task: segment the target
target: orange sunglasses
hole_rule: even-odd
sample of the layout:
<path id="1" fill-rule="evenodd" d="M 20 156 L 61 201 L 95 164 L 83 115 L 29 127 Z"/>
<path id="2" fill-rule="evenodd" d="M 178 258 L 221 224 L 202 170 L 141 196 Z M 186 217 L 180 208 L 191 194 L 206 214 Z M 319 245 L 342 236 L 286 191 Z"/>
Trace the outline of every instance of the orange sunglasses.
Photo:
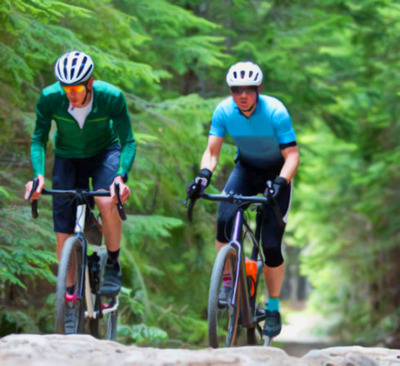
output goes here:
<path id="1" fill-rule="evenodd" d="M 64 86 L 62 86 L 63 90 L 67 93 L 75 92 L 76 93 L 80 93 L 84 91 L 86 87 L 85 85 L 81 84 L 80 85 Z"/>

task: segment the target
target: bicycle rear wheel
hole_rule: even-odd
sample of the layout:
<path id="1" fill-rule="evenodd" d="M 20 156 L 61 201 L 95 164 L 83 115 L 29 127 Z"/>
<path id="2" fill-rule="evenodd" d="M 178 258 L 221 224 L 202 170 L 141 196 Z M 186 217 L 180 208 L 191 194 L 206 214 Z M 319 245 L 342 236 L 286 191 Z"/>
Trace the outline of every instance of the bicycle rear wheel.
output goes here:
<path id="1" fill-rule="evenodd" d="M 215 348 L 222 347 L 229 347 L 234 345 L 237 336 L 239 315 L 240 311 L 240 303 L 239 294 L 241 289 L 239 283 L 236 294 L 236 305 L 232 306 L 229 299 L 229 304 L 224 306 L 218 303 L 218 298 L 222 284 L 222 280 L 225 266 L 229 264 L 230 269 L 229 271 L 232 278 L 232 282 L 235 283 L 236 279 L 237 257 L 236 251 L 229 245 L 221 248 L 216 258 L 213 269 L 211 278 L 209 294 L 208 315 L 208 326 L 209 342 L 210 346 Z"/>
<path id="2" fill-rule="evenodd" d="M 89 324 L 90 334 L 95 337 L 99 339 L 116 340 L 118 313 L 118 309 L 113 310 L 115 311 L 104 313 L 101 318 L 99 316 L 93 319 L 89 319 Z M 97 314 L 100 314 L 100 308 L 102 312 L 107 310 L 105 309 L 115 307 L 116 302 L 118 298 L 111 298 L 103 297 L 97 294 L 96 295 L 96 302 L 95 300 Z M 104 271 L 107 257 L 107 251 L 108 250 L 104 249 L 99 252 L 100 262 L 101 278 L 103 278 Z"/>
<path id="3" fill-rule="evenodd" d="M 84 279 L 82 276 L 83 252 L 82 244 L 80 239 L 76 237 L 71 237 L 66 240 L 64 244 L 58 269 L 56 296 L 56 317 L 55 332 L 63 334 L 70 334 L 83 333 L 85 303 L 84 295 Z M 67 286 L 69 290 L 67 292 Z"/>

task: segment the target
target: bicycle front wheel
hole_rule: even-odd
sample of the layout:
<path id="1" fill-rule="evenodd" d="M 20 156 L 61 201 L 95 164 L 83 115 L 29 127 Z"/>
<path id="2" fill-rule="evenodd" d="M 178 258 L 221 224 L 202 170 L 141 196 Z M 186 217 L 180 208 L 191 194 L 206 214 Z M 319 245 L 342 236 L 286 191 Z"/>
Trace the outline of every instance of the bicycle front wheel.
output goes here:
<path id="1" fill-rule="evenodd" d="M 95 337 L 99 339 L 116 340 L 117 325 L 118 313 L 118 309 L 107 313 L 107 309 L 116 307 L 117 299 L 116 297 L 111 298 L 103 297 L 97 294 L 96 295 L 96 305 L 97 317 L 89 320 L 90 334 Z M 100 251 L 99 255 L 100 259 L 101 278 L 103 278 L 104 272 L 107 256 L 107 250 L 105 249 Z M 103 312 L 100 319 L 100 312 Z"/>
<path id="2" fill-rule="evenodd" d="M 66 240 L 64 244 L 58 269 L 56 296 L 56 317 L 55 332 L 63 334 L 72 334 L 83 333 L 85 303 L 84 295 L 84 279 L 82 275 L 83 255 L 83 248 L 80 239 L 76 237 L 71 237 Z"/>
<path id="3" fill-rule="evenodd" d="M 215 348 L 222 347 L 229 347 L 233 346 L 236 340 L 239 316 L 240 311 L 239 307 L 240 303 L 239 295 L 240 291 L 240 282 L 235 295 L 236 298 L 235 306 L 231 305 L 231 301 L 233 294 L 231 293 L 230 298 L 227 304 L 222 305 L 218 299 L 222 285 L 223 273 L 229 273 L 232 278 L 233 285 L 236 280 L 237 258 L 236 252 L 229 244 L 220 249 L 216 258 L 213 269 L 211 278 L 209 294 L 208 315 L 208 328 L 209 342 L 210 346 Z"/>

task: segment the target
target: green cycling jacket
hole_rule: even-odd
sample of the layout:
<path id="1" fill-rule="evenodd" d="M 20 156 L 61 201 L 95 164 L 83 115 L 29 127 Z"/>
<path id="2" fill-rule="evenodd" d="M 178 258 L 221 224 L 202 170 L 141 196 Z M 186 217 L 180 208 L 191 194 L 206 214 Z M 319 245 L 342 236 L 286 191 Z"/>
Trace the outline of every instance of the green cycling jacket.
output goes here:
<path id="1" fill-rule="evenodd" d="M 58 82 L 46 87 L 42 92 L 36 105 L 36 122 L 31 145 L 31 159 L 34 172 L 34 176 L 45 174 L 46 147 L 52 120 L 56 122 L 56 131 L 54 137 L 54 151 L 56 156 L 62 158 L 86 158 L 97 155 L 115 143 L 121 143 L 121 153 L 120 164 L 117 174 L 127 175 L 134 161 L 136 146 L 126 103 L 125 98 L 121 90 L 108 83 L 96 80 L 93 84 L 93 108 L 87 117 L 82 130 L 77 121 L 68 112 L 69 102 L 64 91 Z"/>

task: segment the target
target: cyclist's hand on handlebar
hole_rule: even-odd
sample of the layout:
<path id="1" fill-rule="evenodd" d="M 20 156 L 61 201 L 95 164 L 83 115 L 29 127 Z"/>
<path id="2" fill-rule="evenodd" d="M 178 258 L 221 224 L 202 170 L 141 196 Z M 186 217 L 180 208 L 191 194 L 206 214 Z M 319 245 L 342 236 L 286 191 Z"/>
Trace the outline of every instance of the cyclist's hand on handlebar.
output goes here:
<path id="1" fill-rule="evenodd" d="M 44 176 L 40 175 L 37 176 L 38 181 L 38 185 L 36 189 L 32 194 L 30 199 L 30 203 L 31 202 L 38 199 L 42 190 L 45 186 L 45 181 Z M 27 201 L 31 193 L 33 186 L 33 181 L 28 181 L 25 186 L 25 190 L 24 199 Z"/>
<path id="2" fill-rule="evenodd" d="M 267 184 L 267 187 L 264 193 L 264 196 L 268 198 L 271 197 L 275 199 L 277 199 L 282 193 L 286 188 L 288 185 L 288 181 L 283 177 L 279 176 L 274 179 L 274 181 L 267 181 L 266 186 Z"/>
<path id="3" fill-rule="evenodd" d="M 114 183 L 118 182 L 120 186 L 120 191 L 121 203 L 124 204 L 128 199 L 130 195 L 130 190 L 128 186 L 126 185 L 125 184 L 122 178 L 123 177 L 117 176 L 114 180 L 114 181 L 110 187 L 110 189 L 111 197 L 116 204 L 118 203 L 118 201 L 115 192 Z"/>
<path id="4" fill-rule="evenodd" d="M 199 173 L 193 181 L 187 186 L 187 190 L 188 198 L 190 199 L 194 199 L 198 197 L 202 194 L 203 194 L 205 189 L 210 183 L 212 175 L 212 173 L 209 169 L 205 168 L 201 169 Z"/>

